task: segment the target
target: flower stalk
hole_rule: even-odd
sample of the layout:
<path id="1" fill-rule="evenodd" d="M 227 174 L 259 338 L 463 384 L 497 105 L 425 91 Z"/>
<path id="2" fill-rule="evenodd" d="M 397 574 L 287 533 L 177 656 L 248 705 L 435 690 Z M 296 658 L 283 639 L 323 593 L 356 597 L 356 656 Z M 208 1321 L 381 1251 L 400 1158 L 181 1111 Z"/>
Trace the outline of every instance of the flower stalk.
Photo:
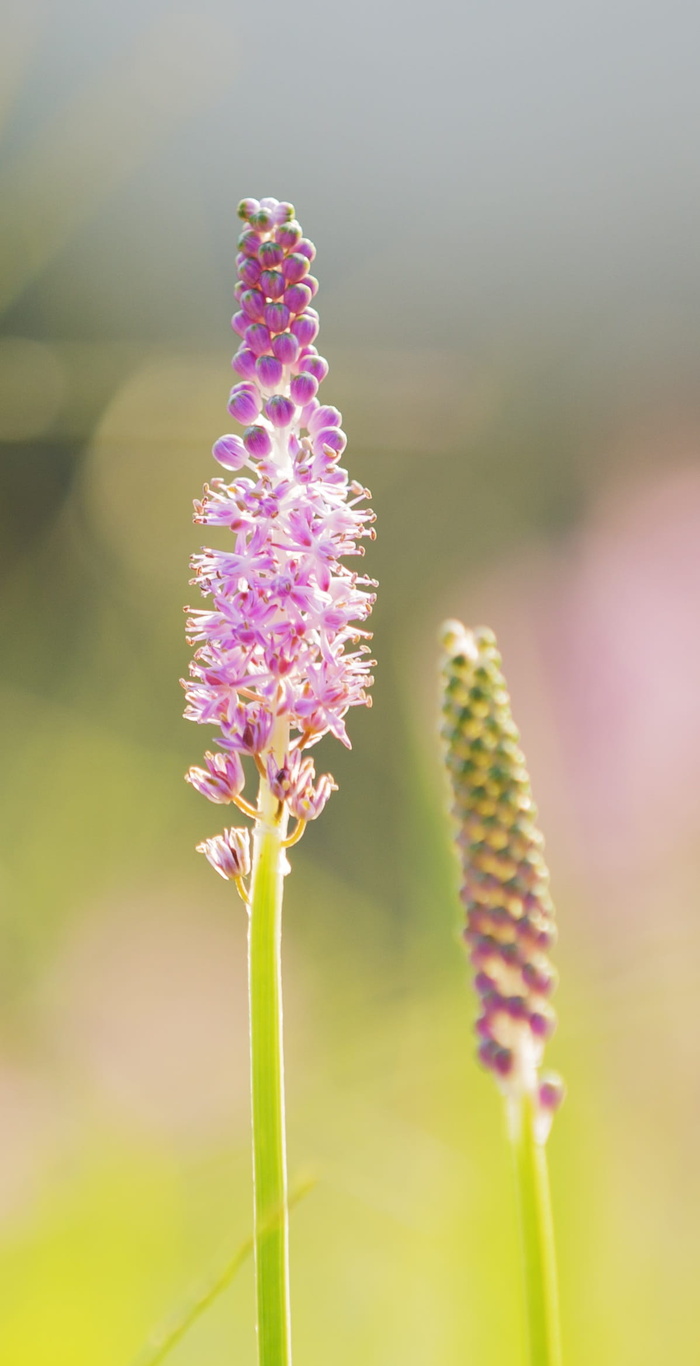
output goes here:
<path id="1" fill-rule="evenodd" d="M 288 1366 L 291 1360 L 291 1338 L 288 1251 L 288 1202 L 285 1122 L 281 956 L 283 879 L 287 864 L 283 846 L 286 824 L 286 813 L 275 816 L 280 804 L 273 798 L 266 780 L 260 779 L 260 819 L 255 829 L 248 940 L 249 978 L 250 1036 L 256 1290 L 260 1366 Z M 278 1211 L 277 1219 L 270 1220 L 273 1212 Z"/>
<path id="2" fill-rule="evenodd" d="M 559 1318 L 556 1256 L 545 1143 L 538 1137 L 536 1109 L 531 1096 L 525 1096 L 513 1105 L 510 1119 L 520 1230 L 530 1366 L 562 1366 Z"/>

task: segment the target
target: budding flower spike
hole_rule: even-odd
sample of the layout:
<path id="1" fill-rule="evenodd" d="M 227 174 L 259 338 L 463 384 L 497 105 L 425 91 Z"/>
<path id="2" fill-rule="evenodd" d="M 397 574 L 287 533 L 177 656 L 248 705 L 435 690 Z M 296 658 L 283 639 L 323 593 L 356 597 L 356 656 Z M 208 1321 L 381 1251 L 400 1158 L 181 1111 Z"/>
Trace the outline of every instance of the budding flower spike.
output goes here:
<path id="1" fill-rule="evenodd" d="M 544 1143 L 563 1095 L 563 1084 L 555 1074 L 542 1071 L 544 1048 L 556 1025 L 550 998 L 557 979 L 548 955 L 556 936 L 548 873 L 524 756 L 520 747 L 494 634 L 484 627 L 469 631 L 458 621 L 447 621 L 442 630 L 442 739 L 452 798 L 452 814 L 461 875 L 461 896 L 467 917 L 464 937 L 473 967 L 480 1009 L 476 1025 L 479 1059 L 495 1078 L 506 1100 L 510 1133 L 515 1153 L 525 1271 L 531 1366 L 560 1366 L 560 1352 L 554 1248 Z"/>
<path id="2" fill-rule="evenodd" d="M 232 326 L 242 342 L 231 361 L 236 376 L 227 408 L 243 432 L 223 435 L 213 446 L 213 457 L 232 479 L 214 477 L 195 504 L 194 522 L 231 531 L 229 550 L 204 548 L 192 558 L 193 581 L 208 602 L 204 609 L 188 609 L 188 639 L 196 648 L 186 687 L 186 718 L 216 728 L 215 749 L 187 773 L 189 783 L 214 803 L 236 805 L 252 822 L 252 858 L 248 828 L 230 828 L 197 846 L 218 874 L 234 883 L 249 910 L 249 971 L 259 1366 L 288 1366 L 291 1360 L 289 1317 L 280 950 L 283 877 L 289 870 L 286 852 L 302 835 L 307 822 L 318 817 L 336 786 L 330 774 L 317 775 L 309 749 L 328 732 L 350 748 L 345 719 L 351 707 L 370 704 L 371 667 L 366 622 L 374 601 L 375 582 L 342 562 L 365 553 L 361 540 L 374 537 L 374 514 L 363 504 L 370 495 L 338 463 L 347 443 L 338 410 L 317 398 L 329 365 L 317 351 L 318 315 L 311 305 L 319 284 L 309 270 L 316 251 L 295 219 L 293 205 L 267 198 L 242 200 L 238 212 L 245 226 L 238 240 L 236 300 Z M 259 780 L 256 801 L 244 796 L 247 775 Z"/>

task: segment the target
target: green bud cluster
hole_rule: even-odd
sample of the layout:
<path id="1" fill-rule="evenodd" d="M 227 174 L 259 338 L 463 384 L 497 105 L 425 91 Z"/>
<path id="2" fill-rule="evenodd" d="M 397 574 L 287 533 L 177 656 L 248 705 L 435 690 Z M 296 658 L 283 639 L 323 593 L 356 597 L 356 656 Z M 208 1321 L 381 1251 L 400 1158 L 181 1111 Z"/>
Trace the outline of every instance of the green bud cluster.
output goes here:
<path id="1" fill-rule="evenodd" d="M 510 1096 L 530 1095 L 537 1101 L 544 1133 L 564 1092 L 558 1077 L 540 1074 L 544 1045 L 557 1023 L 550 1001 L 557 979 L 548 955 L 557 935 L 548 873 L 528 774 L 493 632 L 483 627 L 470 632 L 460 622 L 448 621 L 443 628 L 443 694 L 442 737 L 451 790 L 456 847 L 461 867 L 461 896 L 467 916 L 464 937 L 475 972 L 475 986 L 482 1006 L 476 1025 L 479 1058 Z"/>

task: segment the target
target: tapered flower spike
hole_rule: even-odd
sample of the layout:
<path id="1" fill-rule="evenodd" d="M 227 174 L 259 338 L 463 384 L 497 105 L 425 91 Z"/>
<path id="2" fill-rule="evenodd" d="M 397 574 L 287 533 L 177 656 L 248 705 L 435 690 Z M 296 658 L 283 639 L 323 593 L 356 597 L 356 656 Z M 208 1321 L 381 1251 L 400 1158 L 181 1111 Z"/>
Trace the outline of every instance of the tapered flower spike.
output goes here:
<path id="1" fill-rule="evenodd" d="M 235 378 L 227 409 L 242 430 L 217 439 L 212 455 L 229 477 L 214 477 L 195 503 L 194 522 L 232 532 L 229 549 L 202 548 L 192 559 L 193 581 L 208 601 L 205 608 L 188 609 L 188 639 L 196 648 L 186 687 L 186 718 L 215 728 L 216 751 L 205 753 L 205 767 L 191 767 L 186 780 L 213 803 L 234 805 L 253 820 L 251 861 L 248 830 L 232 828 L 197 845 L 217 873 L 234 883 L 249 910 L 249 972 L 259 1366 L 291 1366 L 287 1241 L 287 1185 L 285 1144 L 280 951 L 283 878 L 289 870 L 286 852 L 320 813 L 336 785 L 329 773 L 316 776 L 309 748 L 328 732 L 350 747 L 345 720 L 350 707 L 370 704 L 371 667 L 366 622 L 374 601 L 374 581 L 348 567 L 343 560 L 364 554 L 363 538 L 374 538 L 374 514 L 362 505 L 370 495 L 338 463 L 347 443 L 338 410 L 317 398 L 329 365 L 317 351 L 318 315 L 311 305 L 319 285 L 309 270 L 316 251 L 295 219 L 293 205 L 269 199 L 242 201 L 233 329 L 241 341 L 232 362 Z M 244 796 L 246 775 L 259 781 L 256 803 Z M 297 823 L 287 835 L 289 816 Z"/>
<path id="2" fill-rule="evenodd" d="M 476 1025 L 479 1058 L 495 1077 L 505 1097 L 514 1156 L 520 1219 L 531 1366 L 560 1366 L 561 1358 L 555 1254 L 545 1150 L 552 1118 L 563 1097 L 563 1084 L 555 1074 L 541 1072 L 545 1042 L 554 1030 L 555 1018 L 550 999 L 557 978 L 548 956 L 555 939 L 554 911 L 529 779 L 493 633 L 484 627 L 469 631 L 458 621 L 446 621 L 441 633 L 443 650 L 442 737 L 451 790 L 455 840 L 461 868 L 461 896 L 466 912 L 465 939 L 475 974 L 480 1010 Z"/>
<path id="3" fill-rule="evenodd" d="M 448 621 L 443 628 L 443 739 L 451 789 L 456 844 L 461 866 L 461 894 L 467 921 L 464 937 L 475 972 L 475 985 L 482 1008 L 476 1026 L 479 1059 L 494 1075 L 506 1095 L 535 1097 L 544 1136 L 561 1095 L 561 1084 L 550 1074 L 543 1077 L 540 1072 L 545 1042 L 553 1033 L 556 1022 L 550 999 L 557 979 L 548 955 L 556 936 L 548 873 L 529 780 L 493 633 L 484 627 L 470 632 L 457 621 Z"/>
<path id="4" fill-rule="evenodd" d="M 363 554 L 361 539 L 374 536 L 372 511 L 359 507 L 369 492 L 349 478 L 338 462 L 346 444 L 338 409 L 321 403 L 316 395 L 329 367 L 317 350 L 318 314 L 309 306 L 319 285 L 309 271 L 316 250 L 297 224 L 292 206 L 269 199 L 242 201 L 238 211 L 246 225 L 239 239 L 237 298 L 240 308 L 231 321 L 242 342 L 232 361 L 238 378 L 229 395 L 229 411 L 245 430 L 223 436 L 213 446 L 214 458 L 227 470 L 241 474 L 231 482 L 215 477 L 195 504 L 195 522 L 231 529 L 231 550 L 204 548 L 193 557 L 194 582 L 211 604 L 206 609 L 188 610 L 189 641 L 197 646 L 186 687 L 188 719 L 218 727 L 216 742 L 225 753 L 206 755 L 207 769 L 191 768 L 187 780 L 216 803 L 234 802 L 246 810 L 240 758 L 251 755 L 259 772 L 289 776 L 275 780 L 274 793 L 300 820 L 316 817 L 336 784 L 323 774 L 315 787 L 313 759 L 297 757 L 329 731 L 349 747 L 345 718 L 350 707 L 369 704 L 368 688 L 372 681 L 366 621 L 374 600 L 374 581 L 348 568 L 341 560 Z"/>

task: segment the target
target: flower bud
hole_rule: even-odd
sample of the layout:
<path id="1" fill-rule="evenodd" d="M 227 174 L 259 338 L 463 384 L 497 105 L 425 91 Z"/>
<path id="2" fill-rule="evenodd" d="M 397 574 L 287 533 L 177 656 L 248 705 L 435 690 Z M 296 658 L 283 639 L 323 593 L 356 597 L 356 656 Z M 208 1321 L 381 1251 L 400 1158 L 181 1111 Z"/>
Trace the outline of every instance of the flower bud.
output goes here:
<path id="1" fill-rule="evenodd" d="M 274 234 L 275 240 L 278 243 L 286 250 L 293 251 L 302 238 L 302 231 L 300 226 L 296 221 L 291 221 L 277 227 Z"/>
<path id="2" fill-rule="evenodd" d="M 295 412 L 295 404 L 287 397 L 280 395 L 273 395 L 265 405 L 265 414 L 274 427 L 280 428 L 288 426 L 293 419 Z"/>
<path id="3" fill-rule="evenodd" d="M 287 284 L 292 285 L 297 283 L 302 280 L 309 270 L 309 261 L 305 254 L 298 252 L 294 252 L 287 256 L 281 265 L 281 272 Z"/>
<path id="4" fill-rule="evenodd" d="M 280 299 L 284 293 L 286 288 L 284 276 L 280 271 L 274 270 L 263 270 L 260 277 L 259 286 L 267 298 L 274 300 Z"/>
<path id="5" fill-rule="evenodd" d="M 239 236 L 238 245 L 242 253 L 253 258 L 257 257 L 260 244 L 260 239 L 256 232 L 249 229 L 245 231 Z"/>
<path id="6" fill-rule="evenodd" d="M 262 355 L 269 351 L 271 346 L 271 338 L 270 333 L 267 327 L 260 323 L 255 323 L 247 329 L 245 336 L 245 340 L 249 348 L 258 356 Z"/>
<path id="7" fill-rule="evenodd" d="M 274 337 L 272 341 L 272 351 L 274 356 L 283 364 L 293 364 L 299 353 L 299 341 L 289 332 L 284 332 Z"/>
<path id="8" fill-rule="evenodd" d="M 243 441 L 248 454 L 257 458 L 264 458 L 269 455 L 272 449 L 272 442 L 268 430 L 258 425 L 252 425 L 247 428 L 243 435 Z"/>
<path id="9" fill-rule="evenodd" d="M 264 388 L 273 388 L 279 384 L 282 378 L 283 370 L 281 362 L 273 355 L 261 355 L 256 362 L 256 374 Z"/>
<path id="10" fill-rule="evenodd" d="M 274 302 L 266 304 L 264 312 L 264 321 L 271 334 L 279 334 L 285 332 L 289 326 L 291 319 L 290 311 L 286 304 L 281 302 Z"/>
<path id="11" fill-rule="evenodd" d="M 241 468 L 248 462 L 248 453 L 241 438 L 232 434 L 221 436 L 215 443 L 211 451 L 214 457 L 225 469 L 236 470 Z"/>
<path id="12" fill-rule="evenodd" d="M 297 283 L 289 286 L 285 291 L 283 296 L 284 302 L 293 315 L 301 315 L 311 302 L 312 296 L 312 292 L 305 283 Z"/>
<path id="13" fill-rule="evenodd" d="M 313 374 L 305 372 L 298 373 L 290 382 L 290 393 L 294 403 L 302 407 L 309 403 L 311 399 L 315 397 L 320 384 Z"/>
<path id="14" fill-rule="evenodd" d="M 249 288 L 254 288 L 258 283 L 261 272 L 261 266 L 258 260 L 252 257 L 247 257 L 243 256 L 241 265 L 239 267 L 239 273 L 242 283 Z"/>
<path id="15" fill-rule="evenodd" d="M 242 347 L 234 356 L 232 360 L 232 366 L 235 371 L 244 378 L 249 379 L 255 372 L 256 358 L 256 353 L 248 347 Z"/>
<path id="16" fill-rule="evenodd" d="M 229 413 L 244 425 L 252 423 L 261 411 L 261 403 L 257 392 L 243 385 L 237 385 L 231 391 L 228 406 Z"/>
<path id="17" fill-rule="evenodd" d="M 325 427 L 315 432 L 313 436 L 312 445 L 315 454 L 320 454 L 329 449 L 339 455 L 343 453 L 347 444 L 347 438 L 344 432 L 336 427 Z"/>
<path id="18" fill-rule="evenodd" d="M 264 316 L 265 306 L 265 298 L 262 292 L 258 289 L 248 289 L 243 292 L 240 299 L 241 307 L 251 321 L 256 322 L 262 322 Z"/>
<path id="19" fill-rule="evenodd" d="M 331 405 L 324 404 L 317 407 L 309 420 L 308 427 L 311 434 L 315 433 L 322 428 L 336 427 L 340 427 L 342 417 L 338 409 Z"/>
<path id="20" fill-rule="evenodd" d="M 318 334 L 319 328 L 318 320 L 307 311 L 293 319 L 290 330 L 297 338 L 301 346 L 303 346 L 313 342 Z"/>

